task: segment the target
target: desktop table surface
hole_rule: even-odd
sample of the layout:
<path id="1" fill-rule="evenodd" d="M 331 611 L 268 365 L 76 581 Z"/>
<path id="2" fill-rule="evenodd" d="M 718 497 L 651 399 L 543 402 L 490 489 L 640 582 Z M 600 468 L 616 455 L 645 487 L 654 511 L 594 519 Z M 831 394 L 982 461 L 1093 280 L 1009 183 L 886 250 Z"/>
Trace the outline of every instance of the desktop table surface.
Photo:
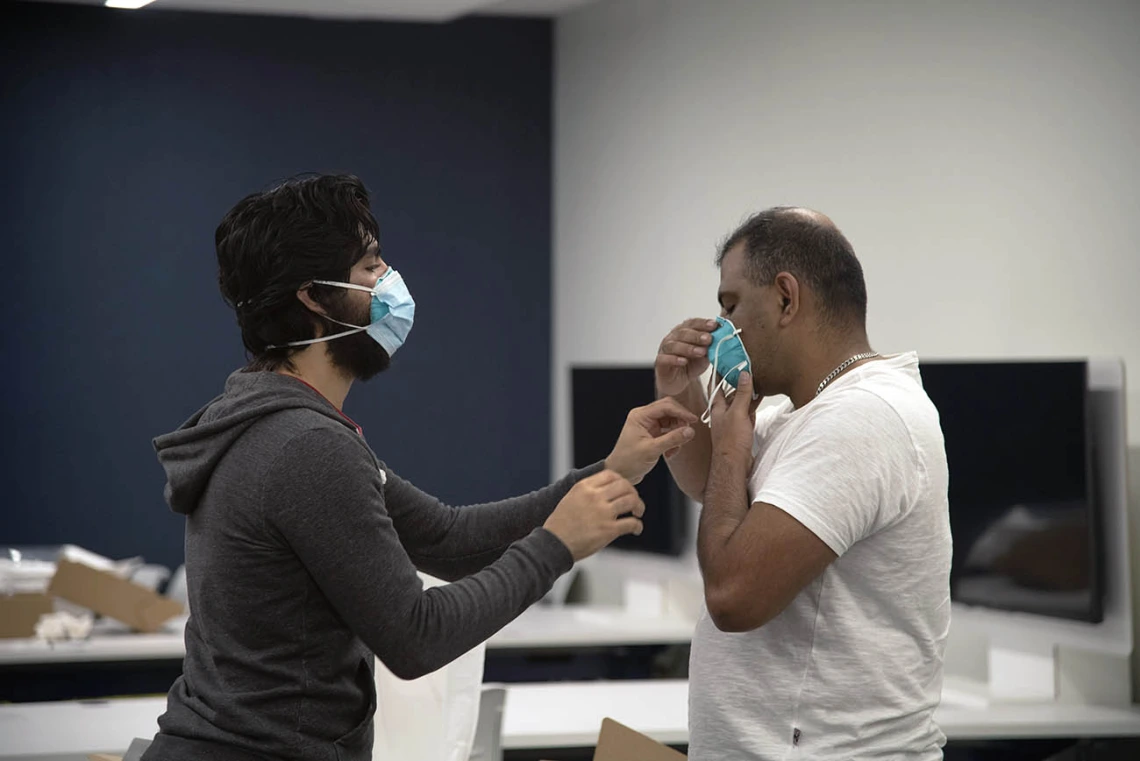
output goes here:
<path id="1" fill-rule="evenodd" d="M 594 746 L 602 718 L 609 717 L 667 744 L 688 743 L 688 680 L 633 680 L 569 683 L 508 684 L 503 726 L 504 749 Z M 935 719 L 950 740 L 1119 737 L 1140 736 L 1140 706 L 1118 707 L 1058 704 L 991 704 L 987 708 L 944 701 L 935 712 Z"/>
<path id="2" fill-rule="evenodd" d="M 519 684 L 508 684 L 502 735 L 503 749 L 592 747 L 596 742 L 602 718 L 610 717 L 667 744 L 688 743 L 687 716 L 688 683 L 683 680 L 646 680 Z M 0 705 L 0 758 L 29 757 L 55 758 L 78 757 L 91 752 L 121 753 L 134 737 L 152 737 L 157 729 L 157 718 L 166 706 L 163 696 L 107 700 Z M 1052 704 L 998 705 L 982 708 L 944 704 L 936 711 L 936 719 L 950 740 L 991 739 L 1129 737 L 1140 736 L 1140 707 L 1110 707 Z"/>
<path id="3" fill-rule="evenodd" d="M 651 616 L 631 614 L 616 606 L 569 605 L 532 607 L 490 638 L 486 646 L 491 649 L 532 649 L 689 644 L 695 625 L 693 621 L 675 616 Z M 184 634 L 185 617 L 169 622 L 161 632 L 149 634 L 135 633 L 114 622 L 100 622 L 92 636 L 86 640 L 49 643 L 33 639 L 0 639 L 0 666 L 115 661 L 180 660 L 185 656 Z"/>

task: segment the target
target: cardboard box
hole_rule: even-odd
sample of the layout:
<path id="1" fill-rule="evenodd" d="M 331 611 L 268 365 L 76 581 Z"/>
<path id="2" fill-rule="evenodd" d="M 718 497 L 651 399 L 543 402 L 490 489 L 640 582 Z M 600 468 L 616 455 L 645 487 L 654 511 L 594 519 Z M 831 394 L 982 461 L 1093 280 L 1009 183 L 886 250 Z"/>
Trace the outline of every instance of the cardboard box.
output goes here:
<path id="1" fill-rule="evenodd" d="M 21 593 L 10 595 L 0 595 L 0 638 L 19 638 L 35 636 L 35 627 L 42 615 L 53 612 L 53 600 L 50 595 L 41 593 Z"/>
<path id="2" fill-rule="evenodd" d="M 602 723 L 599 739 L 593 757 L 594 761 L 685 761 L 686 755 L 657 742 L 646 736 L 609 718 L 605 718 Z"/>
<path id="3" fill-rule="evenodd" d="M 61 559 L 48 589 L 48 594 L 89 609 L 99 614 L 120 621 L 139 631 L 149 633 L 155 632 L 167 621 L 184 613 L 184 607 L 180 602 L 164 597 L 140 585 L 121 578 L 110 572 L 93 568 L 84 564 Z"/>

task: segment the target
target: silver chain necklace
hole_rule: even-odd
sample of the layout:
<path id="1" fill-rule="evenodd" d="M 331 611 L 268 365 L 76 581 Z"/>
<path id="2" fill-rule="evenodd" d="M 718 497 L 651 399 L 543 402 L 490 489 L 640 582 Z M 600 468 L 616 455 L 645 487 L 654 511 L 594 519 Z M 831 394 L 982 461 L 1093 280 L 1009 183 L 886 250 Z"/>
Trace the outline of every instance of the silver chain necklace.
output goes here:
<path id="1" fill-rule="evenodd" d="M 852 364 L 861 360 L 872 358 L 880 356 L 879 352 L 865 352 L 853 356 L 844 361 L 831 372 L 818 386 L 814 396 L 818 396 L 823 391 L 826 386 Z"/>

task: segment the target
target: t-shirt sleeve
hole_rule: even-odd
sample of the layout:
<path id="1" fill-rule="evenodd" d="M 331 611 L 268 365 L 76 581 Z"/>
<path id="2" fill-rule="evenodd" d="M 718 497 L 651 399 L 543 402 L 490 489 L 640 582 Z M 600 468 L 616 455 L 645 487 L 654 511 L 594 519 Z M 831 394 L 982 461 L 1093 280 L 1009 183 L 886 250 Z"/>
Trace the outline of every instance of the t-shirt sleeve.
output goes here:
<path id="1" fill-rule="evenodd" d="M 771 468 L 754 472 L 750 485 L 753 502 L 772 504 L 792 516 L 841 556 L 856 543 L 892 524 L 913 504 L 921 481 L 917 454 L 905 424 L 894 409 L 878 395 L 861 389 L 846 389 L 825 400 L 816 400 L 789 434 Z"/>

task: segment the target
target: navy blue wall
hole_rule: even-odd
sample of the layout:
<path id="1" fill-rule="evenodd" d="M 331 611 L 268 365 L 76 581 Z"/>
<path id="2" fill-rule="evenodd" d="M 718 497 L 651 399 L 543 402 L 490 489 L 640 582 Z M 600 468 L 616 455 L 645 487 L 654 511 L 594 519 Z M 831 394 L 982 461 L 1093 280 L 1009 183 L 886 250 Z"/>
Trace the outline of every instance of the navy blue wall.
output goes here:
<path id="1" fill-rule="evenodd" d="M 547 21 L 483 18 L 442 25 L 355 23 L 8 3 L 0 14 L 0 166 L 0 241 L 5 285 L 0 303 L 3 373 L 0 544 L 76 542 L 113 557 L 137 554 L 172 566 L 182 560 L 182 522 L 162 501 L 163 476 L 151 449 L 151 437 L 174 428 L 219 391 L 227 374 L 245 360 L 234 318 L 217 293 L 213 231 L 225 211 L 243 195 L 294 173 L 340 171 L 358 174 L 371 188 L 386 259 L 403 272 L 417 301 L 417 324 L 389 372 L 353 389 L 346 406 L 382 459 L 422 487 L 452 502 L 491 499 L 538 487 L 548 477 L 550 400 L 551 28 Z"/>

